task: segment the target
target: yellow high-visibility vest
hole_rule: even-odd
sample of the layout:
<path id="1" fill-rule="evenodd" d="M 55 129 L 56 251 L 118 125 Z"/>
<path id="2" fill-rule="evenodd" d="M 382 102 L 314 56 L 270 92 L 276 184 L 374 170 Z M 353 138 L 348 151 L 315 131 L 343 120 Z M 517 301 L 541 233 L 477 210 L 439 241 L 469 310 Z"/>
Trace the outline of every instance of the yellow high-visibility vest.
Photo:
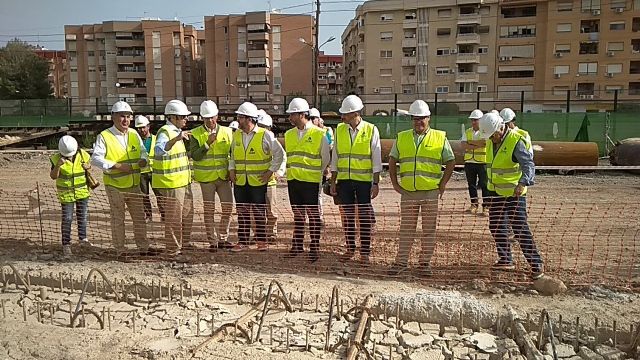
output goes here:
<path id="1" fill-rule="evenodd" d="M 76 201 L 88 198 L 90 194 L 86 181 L 85 171 L 81 164 L 88 163 L 90 159 L 90 155 L 86 151 L 79 149 L 72 161 L 66 161 L 60 168 L 59 175 L 56 181 L 56 185 L 58 198 L 61 203 L 72 203 Z M 55 166 L 62 156 L 59 152 L 50 157 L 51 164 Z"/>
<path id="2" fill-rule="evenodd" d="M 422 191 L 438 189 L 442 175 L 442 153 L 445 145 L 446 137 L 446 133 L 442 131 L 431 129 L 425 134 L 419 144 L 416 145 L 414 138 L 414 129 L 399 132 L 396 142 L 396 146 L 398 150 L 400 167 L 399 168 L 400 184 L 403 189 L 409 191 Z"/>
<path id="3" fill-rule="evenodd" d="M 248 184 L 251 186 L 260 186 L 268 183 L 262 181 L 261 176 L 264 172 L 268 171 L 272 160 L 272 155 L 264 152 L 262 143 L 265 133 L 265 129 L 256 127 L 255 133 L 245 150 L 242 138 L 243 131 L 237 131 L 233 134 L 234 142 L 233 156 L 234 156 L 236 175 L 236 185 L 242 186 Z"/>
<path id="4" fill-rule="evenodd" d="M 110 130 L 106 129 L 100 133 L 105 141 L 106 149 L 105 160 L 115 163 L 124 163 L 129 164 L 132 168 L 132 173 L 126 173 L 112 168 L 110 171 L 103 173 L 103 179 L 105 186 L 110 186 L 122 189 L 140 185 L 140 168 L 139 163 L 142 151 L 141 146 L 137 132 L 131 129 L 127 129 L 127 145 L 125 149 Z"/>
<path id="5" fill-rule="evenodd" d="M 486 163 L 486 144 L 485 147 L 476 149 L 469 150 L 465 150 L 464 158 L 465 162 L 470 160 L 474 161 L 478 163 Z M 474 132 L 473 128 L 468 128 L 465 133 L 467 141 L 473 141 L 473 132 Z"/>
<path id="6" fill-rule="evenodd" d="M 186 186 L 191 183 L 191 174 L 187 152 L 185 146 L 184 141 L 177 141 L 173 146 L 169 152 L 164 155 L 158 154 L 154 154 L 154 160 L 152 166 L 152 187 L 162 189 L 174 189 Z M 158 131 L 158 135 L 163 132 L 167 134 L 169 142 L 178 135 L 167 125 L 165 125 Z"/>
<path id="7" fill-rule="evenodd" d="M 151 134 L 151 144 L 150 148 L 148 152 L 148 161 L 147 165 L 143 168 L 142 167 L 141 173 L 151 173 L 152 169 L 153 158 L 155 153 L 156 135 Z"/>
<path id="8" fill-rule="evenodd" d="M 323 173 L 321 151 L 323 137 L 326 136 L 326 131 L 315 127 L 310 127 L 301 139 L 298 138 L 298 128 L 292 128 L 285 133 L 285 148 L 287 155 L 287 180 L 295 180 L 316 183 L 321 183 Z"/>
<path id="9" fill-rule="evenodd" d="M 362 120 L 362 128 L 358 132 L 353 142 L 349 131 L 349 125 L 344 123 L 339 124 L 336 131 L 336 138 L 337 168 L 338 172 L 337 177 L 338 180 L 347 180 L 366 181 L 371 182 L 373 179 L 373 165 L 371 155 L 371 144 L 375 127 L 374 125 Z"/>
<path id="10" fill-rule="evenodd" d="M 502 196 L 509 197 L 514 196 L 515 188 L 518 184 L 522 174 L 520 166 L 517 162 L 513 162 L 513 153 L 518 142 L 523 139 L 521 135 L 514 131 L 509 131 L 494 157 L 494 145 L 491 139 L 487 140 L 487 174 L 488 176 L 487 189 L 493 191 Z M 523 195 L 528 191 L 525 186 Z M 525 146 L 527 145 L 525 140 Z"/>
<path id="11" fill-rule="evenodd" d="M 193 160 L 194 177 L 195 181 L 203 183 L 213 182 L 219 179 L 228 180 L 228 170 L 230 151 L 233 135 L 232 131 L 229 127 L 219 126 L 216 136 L 216 140 L 210 147 L 202 159 L 197 161 Z M 191 136 L 198 142 L 199 146 L 203 146 L 208 141 L 209 133 L 203 124 L 192 131 Z"/>

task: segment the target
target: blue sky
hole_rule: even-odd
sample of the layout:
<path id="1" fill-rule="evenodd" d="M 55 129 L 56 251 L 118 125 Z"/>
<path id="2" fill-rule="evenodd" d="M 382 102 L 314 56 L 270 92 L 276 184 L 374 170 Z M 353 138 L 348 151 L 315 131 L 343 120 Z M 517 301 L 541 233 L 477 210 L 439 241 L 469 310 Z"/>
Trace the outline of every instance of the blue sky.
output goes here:
<path id="1" fill-rule="evenodd" d="M 151 17 L 165 19 L 177 19 L 186 24 L 190 24 L 199 28 L 203 27 L 203 16 L 219 15 L 252 11 L 267 11 L 270 5 L 273 9 L 286 8 L 282 13 L 313 13 L 312 0 L 241 0 L 231 1 L 209 0 L 174 1 L 164 0 L 116 0 L 102 1 L 80 0 L 0 0 L 2 11 L 0 11 L 0 45 L 16 36 L 33 44 L 39 44 L 50 49 L 64 49 L 63 33 L 65 24 L 89 24 L 112 20 L 138 20 L 143 17 Z M 322 50 L 330 54 L 341 54 L 340 37 L 349 20 L 353 17 L 355 7 L 363 1 L 341 0 L 327 0 L 325 4 L 321 2 L 321 10 L 327 10 L 320 17 L 320 43 L 335 35 L 336 40 L 325 45 Z"/>

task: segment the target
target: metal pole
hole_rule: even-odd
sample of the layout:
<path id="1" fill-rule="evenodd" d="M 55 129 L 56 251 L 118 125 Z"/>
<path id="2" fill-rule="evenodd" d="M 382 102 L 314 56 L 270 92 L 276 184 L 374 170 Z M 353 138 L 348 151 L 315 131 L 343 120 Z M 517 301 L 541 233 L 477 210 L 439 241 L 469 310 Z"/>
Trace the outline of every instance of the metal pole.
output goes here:
<path id="1" fill-rule="evenodd" d="M 480 107 L 480 92 L 476 92 L 476 109 L 479 109 Z"/>
<path id="2" fill-rule="evenodd" d="M 524 103 L 525 91 L 521 91 L 520 102 L 520 112 L 521 114 L 524 113 Z"/>
<path id="3" fill-rule="evenodd" d="M 567 90 L 566 99 L 566 113 L 570 113 L 570 96 L 571 90 Z"/>
<path id="4" fill-rule="evenodd" d="M 40 194 L 39 183 L 37 183 L 37 190 L 38 210 L 39 217 L 40 233 L 42 250 L 45 251 L 44 246 L 43 226 L 42 225 L 42 216 L 41 205 Z"/>
<path id="5" fill-rule="evenodd" d="M 618 104 L 618 89 L 617 89 L 615 90 L 614 91 L 614 97 L 613 112 L 617 112 Z"/>
<path id="6" fill-rule="evenodd" d="M 95 99 L 95 111 L 96 115 L 99 114 L 99 99 L 97 96 Z"/>
<path id="7" fill-rule="evenodd" d="M 70 118 L 71 118 L 72 114 L 72 100 L 71 98 L 67 98 L 68 113 Z"/>
<path id="8" fill-rule="evenodd" d="M 397 113 L 398 105 L 398 95 L 395 91 L 394 93 L 394 104 L 393 115 L 394 117 Z"/>
<path id="9" fill-rule="evenodd" d="M 438 111 L 438 93 L 435 93 L 434 102 L 434 112 L 433 114 L 434 116 L 437 115 Z"/>
<path id="10" fill-rule="evenodd" d="M 317 60 L 319 52 L 318 41 L 319 43 L 319 31 L 320 9 L 320 0 L 316 0 L 315 28 L 315 33 L 313 57 L 313 80 L 312 84 L 313 88 L 313 103 L 316 107 L 317 105 L 318 90 L 317 67 L 318 67 Z"/>
<path id="11" fill-rule="evenodd" d="M 153 114 L 156 115 L 157 115 L 157 100 L 155 95 L 153 98 Z"/>

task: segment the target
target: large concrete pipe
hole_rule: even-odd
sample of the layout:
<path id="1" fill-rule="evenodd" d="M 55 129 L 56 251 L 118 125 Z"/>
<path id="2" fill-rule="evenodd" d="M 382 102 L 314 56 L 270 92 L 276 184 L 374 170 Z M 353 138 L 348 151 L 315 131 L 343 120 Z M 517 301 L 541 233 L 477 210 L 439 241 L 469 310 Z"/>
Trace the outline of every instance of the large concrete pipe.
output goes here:
<path id="1" fill-rule="evenodd" d="M 598 165 L 598 147 L 596 143 L 592 142 L 569 142 L 547 141 L 534 141 L 534 160 L 536 165 L 543 166 L 594 166 Z M 456 156 L 456 163 L 460 165 L 464 164 L 464 150 L 459 140 L 450 140 L 451 145 Z M 383 162 L 388 162 L 388 158 L 394 139 L 381 139 L 382 156 Z M 282 144 L 284 140 L 280 138 L 279 140 Z"/>

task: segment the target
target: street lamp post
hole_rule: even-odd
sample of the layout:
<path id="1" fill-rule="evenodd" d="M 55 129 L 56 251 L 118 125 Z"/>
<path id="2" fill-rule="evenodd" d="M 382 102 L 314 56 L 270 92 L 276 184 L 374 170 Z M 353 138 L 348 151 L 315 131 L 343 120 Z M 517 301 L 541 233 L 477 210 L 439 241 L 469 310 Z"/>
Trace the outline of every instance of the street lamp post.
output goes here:
<path id="1" fill-rule="evenodd" d="M 312 81 L 313 101 L 313 105 L 319 108 L 319 104 L 317 104 L 318 94 L 318 57 L 320 48 L 326 44 L 336 39 L 333 35 L 324 42 L 318 46 L 317 39 L 314 40 L 314 44 L 309 44 L 303 37 L 299 38 L 300 42 L 312 48 Z"/>

